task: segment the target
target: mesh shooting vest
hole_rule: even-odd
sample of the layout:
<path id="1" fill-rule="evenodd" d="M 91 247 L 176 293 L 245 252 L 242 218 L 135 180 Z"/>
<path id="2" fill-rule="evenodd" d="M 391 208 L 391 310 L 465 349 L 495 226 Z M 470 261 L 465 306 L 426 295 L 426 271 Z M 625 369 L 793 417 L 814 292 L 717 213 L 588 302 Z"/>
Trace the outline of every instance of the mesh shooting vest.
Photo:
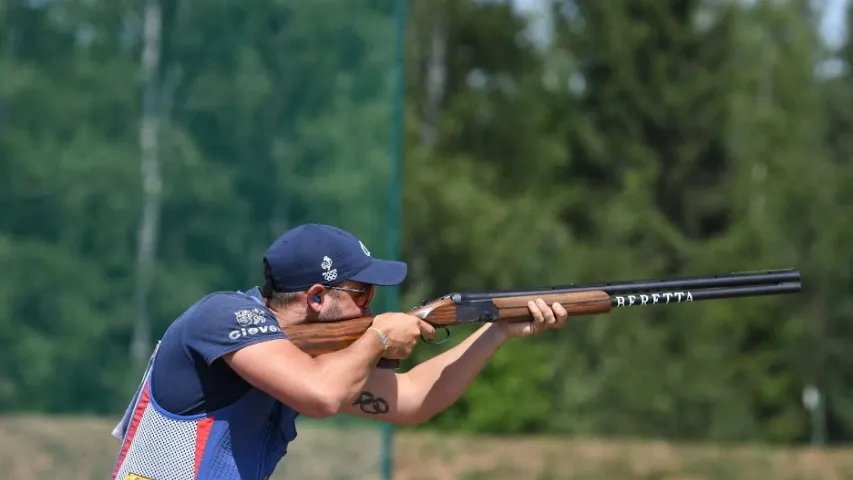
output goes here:
<path id="1" fill-rule="evenodd" d="M 156 403 L 152 394 L 151 373 L 157 352 L 155 348 L 141 383 L 122 420 L 112 434 L 123 441 L 112 475 L 113 480 L 259 480 L 268 478 L 286 453 L 288 444 L 296 437 L 295 420 L 297 413 L 258 389 L 253 389 L 232 405 L 206 414 L 187 416 L 174 415 L 165 411 Z"/>

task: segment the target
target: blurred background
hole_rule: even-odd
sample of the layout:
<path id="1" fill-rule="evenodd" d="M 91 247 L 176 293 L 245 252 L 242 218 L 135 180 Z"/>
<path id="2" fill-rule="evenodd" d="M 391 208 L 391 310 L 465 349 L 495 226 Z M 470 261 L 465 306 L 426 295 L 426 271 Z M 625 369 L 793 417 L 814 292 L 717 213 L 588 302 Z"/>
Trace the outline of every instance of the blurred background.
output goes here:
<path id="1" fill-rule="evenodd" d="M 450 291 L 516 288 L 782 268 L 800 268 L 805 286 L 800 295 L 717 301 L 574 318 L 565 330 L 507 344 L 461 400 L 424 426 L 401 429 L 343 419 L 299 420 L 299 436 L 274 477 L 325 479 L 853 479 L 853 334 L 851 292 L 853 188 L 853 47 L 847 38 L 848 1 L 554 0 L 217 0 L 0 0 L 0 458 L 3 479 L 107 479 L 120 444 L 109 433 L 128 402 L 154 343 L 177 315 L 210 290 L 248 289 L 262 281 L 261 255 L 274 237 L 302 222 L 332 223 L 355 232 L 375 255 L 401 258 L 411 265 L 408 282 L 379 296 L 377 310 L 407 309 Z M 471 329 L 455 328 L 447 345 L 420 345 L 406 369 L 462 339 Z"/>

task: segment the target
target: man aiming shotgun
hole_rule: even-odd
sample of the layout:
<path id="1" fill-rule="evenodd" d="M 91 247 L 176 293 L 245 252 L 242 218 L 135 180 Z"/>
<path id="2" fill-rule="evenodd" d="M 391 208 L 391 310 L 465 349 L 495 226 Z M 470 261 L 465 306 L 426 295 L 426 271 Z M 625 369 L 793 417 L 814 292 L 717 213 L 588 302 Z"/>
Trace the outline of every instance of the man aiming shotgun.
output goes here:
<path id="1" fill-rule="evenodd" d="M 399 285 L 408 273 L 405 263 L 372 258 L 367 248 L 350 233 L 334 227 L 310 224 L 286 232 L 265 252 L 265 285 L 245 292 L 216 292 L 203 297 L 173 322 L 156 347 L 142 381 L 125 414 L 112 433 L 122 441 L 112 477 L 121 480 L 268 479 L 294 439 L 296 416 L 326 417 L 340 413 L 378 419 L 397 424 L 421 424 L 456 401 L 505 341 L 564 327 L 568 315 L 604 314 L 614 308 L 688 303 L 707 300 L 800 292 L 800 272 L 789 270 L 730 274 L 702 277 L 578 285 L 523 291 L 451 293 L 408 312 L 371 315 L 370 304 L 377 286 Z M 388 367 L 409 356 L 419 339 L 434 340 L 437 327 L 480 322 L 486 323 L 455 347 L 401 374 Z"/>
<path id="2" fill-rule="evenodd" d="M 122 440 L 112 479 L 193 480 L 268 479 L 296 436 L 295 419 L 299 414 L 320 418 L 342 413 L 400 424 L 422 423 L 457 400 L 504 342 L 564 326 L 569 312 L 559 303 L 534 296 L 513 305 L 514 322 L 488 322 L 455 347 L 403 373 L 377 366 L 381 360 L 397 361 L 408 357 L 420 338 L 435 339 L 435 326 L 411 313 L 384 313 L 373 317 L 369 306 L 377 286 L 400 285 L 407 273 L 406 263 L 373 258 L 364 244 L 348 232 L 330 226 L 311 224 L 293 228 L 275 241 L 265 253 L 265 284 L 245 292 L 214 292 L 199 300 L 169 326 L 155 349 L 138 390 L 112 435 Z M 327 327 L 308 337 L 299 327 Z M 332 345 L 328 351 L 315 350 L 324 338 Z M 339 342 L 334 335 L 340 331 L 348 335 Z M 300 341 L 289 338 L 291 329 Z"/>

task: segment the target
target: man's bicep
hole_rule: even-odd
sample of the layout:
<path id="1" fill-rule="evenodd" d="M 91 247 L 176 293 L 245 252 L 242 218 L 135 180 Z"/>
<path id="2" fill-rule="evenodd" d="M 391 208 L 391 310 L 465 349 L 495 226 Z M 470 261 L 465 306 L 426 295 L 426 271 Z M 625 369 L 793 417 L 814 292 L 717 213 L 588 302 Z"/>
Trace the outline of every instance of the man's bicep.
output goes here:
<path id="1" fill-rule="evenodd" d="M 321 415 L 318 406 L 322 406 L 323 397 L 313 380 L 314 376 L 313 359 L 286 339 L 276 339 L 250 345 L 225 355 L 222 358 L 236 373 L 248 383 L 294 409 L 309 416 Z"/>
<path id="2" fill-rule="evenodd" d="M 357 398 L 351 404 L 344 407 L 344 412 L 358 417 L 371 418 L 392 423 L 401 424 L 411 423 L 417 415 L 418 407 L 411 399 L 415 397 L 410 394 L 412 389 L 407 376 L 403 374 L 399 374 L 387 369 L 375 369 Z"/>

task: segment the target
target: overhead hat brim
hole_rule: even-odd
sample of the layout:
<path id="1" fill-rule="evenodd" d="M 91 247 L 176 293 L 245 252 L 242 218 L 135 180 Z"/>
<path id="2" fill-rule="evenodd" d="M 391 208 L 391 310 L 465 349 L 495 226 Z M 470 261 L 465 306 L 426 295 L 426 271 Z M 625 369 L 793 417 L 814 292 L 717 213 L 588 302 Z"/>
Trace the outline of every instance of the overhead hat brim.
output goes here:
<path id="1" fill-rule="evenodd" d="M 381 286 L 395 286 L 403 282 L 407 275 L 407 264 L 403 262 L 373 258 L 370 265 L 350 278 L 350 280 Z"/>

